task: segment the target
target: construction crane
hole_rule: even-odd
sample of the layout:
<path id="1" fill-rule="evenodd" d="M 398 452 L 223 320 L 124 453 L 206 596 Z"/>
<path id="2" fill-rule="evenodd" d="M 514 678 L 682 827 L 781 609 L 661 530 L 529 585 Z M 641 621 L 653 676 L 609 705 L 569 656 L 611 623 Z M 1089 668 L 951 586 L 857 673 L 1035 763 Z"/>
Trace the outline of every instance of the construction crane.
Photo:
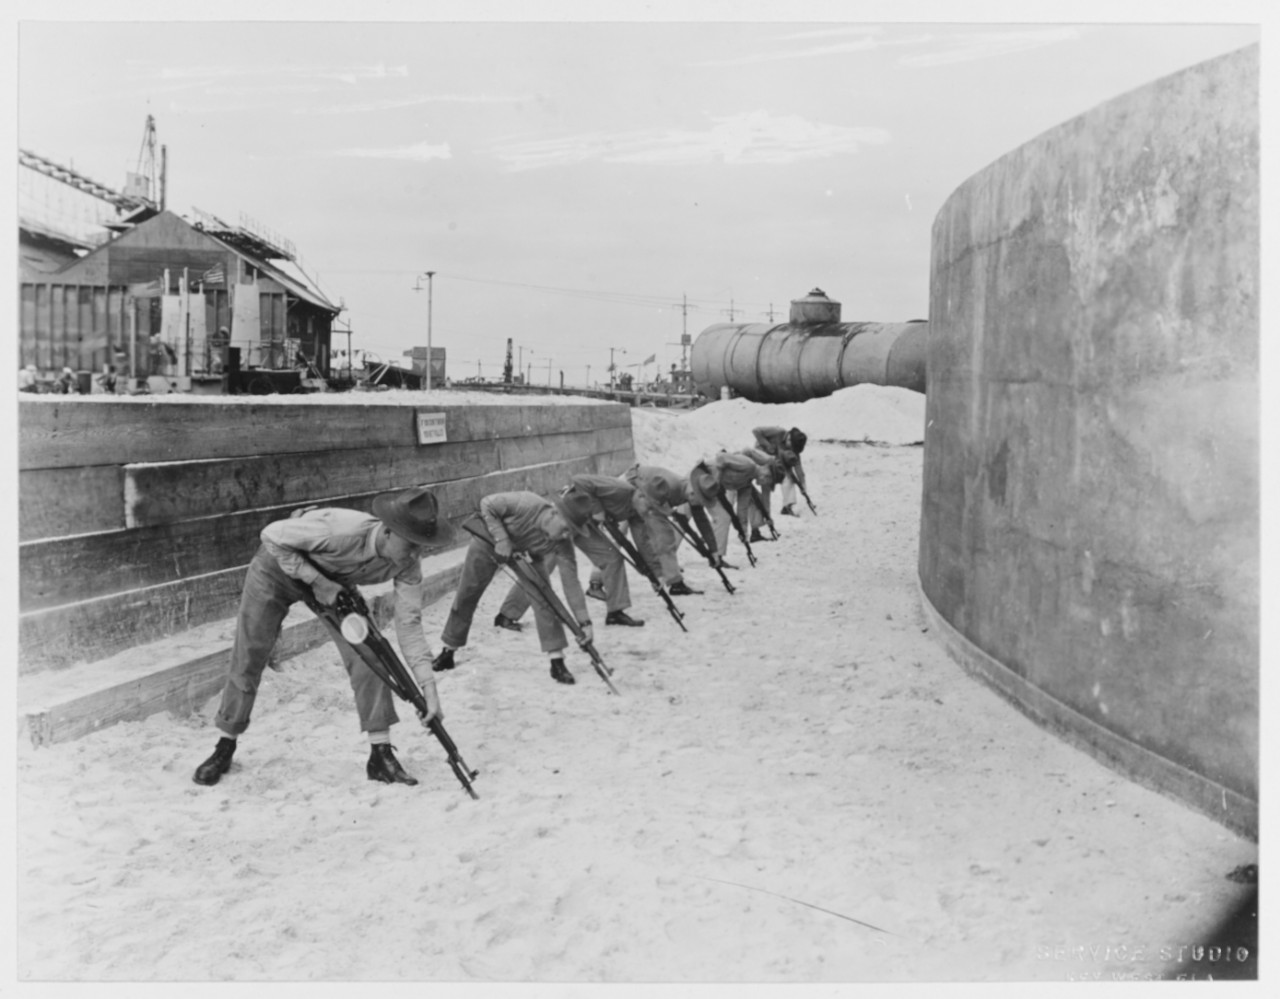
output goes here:
<path id="1" fill-rule="evenodd" d="M 143 142 L 139 157 L 137 174 L 128 174 L 124 191 L 117 191 L 74 170 L 28 150 L 19 149 L 19 165 L 51 178 L 112 205 L 120 212 L 128 212 L 145 207 L 163 211 L 164 201 L 166 147 L 160 146 L 161 158 L 158 171 L 155 157 L 156 133 L 154 117 L 148 115 L 144 131 Z"/>
<path id="2" fill-rule="evenodd" d="M 159 164 L 156 157 L 157 135 L 154 116 L 147 115 L 141 146 L 139 153 L 136 173 L 130 176 L 127 186 L 129 193 L 135 193 L 149 203 L 151 207 L 163 211 L 165 206 L 167 169 L 167 147 L 161 144 Z"/>

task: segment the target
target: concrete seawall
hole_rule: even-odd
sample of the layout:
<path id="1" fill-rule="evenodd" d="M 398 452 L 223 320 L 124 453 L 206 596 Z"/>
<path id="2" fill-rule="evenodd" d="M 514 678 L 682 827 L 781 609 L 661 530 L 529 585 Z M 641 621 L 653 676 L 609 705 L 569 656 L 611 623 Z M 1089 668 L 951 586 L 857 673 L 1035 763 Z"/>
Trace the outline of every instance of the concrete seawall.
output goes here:
<path id="1" fill-rule="evenodd" d="M 1108 102 L 1011 152 L 960 186 L 940 211 L 933 229 L 924 486 L 919 570 L 923 592 L 961 658 L 1041 720 L 1151 787 L 1173 794 L 1231 827 L 1256 835 L 1258 790 L 1259 596 L 1259 218 L 1258 49 L 1254 47 L 1204 63 Z"/>

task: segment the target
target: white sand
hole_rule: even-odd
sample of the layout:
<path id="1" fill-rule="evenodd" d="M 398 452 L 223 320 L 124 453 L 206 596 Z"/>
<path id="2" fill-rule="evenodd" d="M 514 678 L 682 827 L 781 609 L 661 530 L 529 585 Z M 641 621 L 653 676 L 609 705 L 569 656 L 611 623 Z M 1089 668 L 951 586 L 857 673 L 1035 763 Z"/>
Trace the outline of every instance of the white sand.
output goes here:
<path id="1" fill-rule="evenodd" d="M 623 695 L 611 697 L 578 651 L 568 657 L 579 684 L 555 685 L 533 638 L 489 626 L 505 587 L 490 588 L 458 668 L 441 681 L 447 726 L 468 762 L 481 770 L 478 803 L 462 794 L 433 739 L 409 719 L 393 731 L 400 758 L 423 782 L 415 788 L 369 783 L 362 772 L 367 751 L 334 650 L 321 647 L 268 674 L 231 772 L 214 789 L 194 785 L 191 772 L 213 747 L 215 698 L 192 718 L 159 716 L 44 749 L 18 745 L 18 980 L 176 981 L 695 982 L 815 983 L 1064 980 L 1084 974 L 1155 976 L 1167 967 L 1160 950 L 1204 943 L 1218 916 L 1243 890 L 1223 875 L 1257 859 L 1258 848 L 1179 804 L 1136 786 L 1042 731 L 952 662 L 923 625 L 916 579 L 922 448 L 822 445 L 817 439 L 921 440 L 923 399 L 908 392 L 864 387 L 792 407 L 720 402 L 690 414 L 635 410 L 637 456 L 682 471 L 698 454 L 750 444 L 750 428 L 764 422 L 802 425 L 813 441 L 804 455 L 820 517 L 780 518 L 781 541 L 757 546 L 760 566 L 749 569 L 734 541 L 736 596 L 726 592 L 706 566 L 686 557 L 687 575 L 706 595 L 681 599 L 690 633 L 682 634 L 645 584 L 632 580 L 639 630 L 598 627 L 598 645 Z M 427 608 L 433 647 L 448 608 L 446 601 Z"/>

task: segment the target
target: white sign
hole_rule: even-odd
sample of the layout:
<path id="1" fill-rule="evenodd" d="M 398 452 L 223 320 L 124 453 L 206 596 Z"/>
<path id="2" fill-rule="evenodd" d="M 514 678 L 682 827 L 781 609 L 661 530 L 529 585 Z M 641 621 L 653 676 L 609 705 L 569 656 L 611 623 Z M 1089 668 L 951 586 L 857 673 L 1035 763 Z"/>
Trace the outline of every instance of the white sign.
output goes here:
<path id="1" fill-rule="evenodd" d="M 447 442 L 446 425 L 446 413 L 416 412 L 418 444 L 434 444 Z"/>

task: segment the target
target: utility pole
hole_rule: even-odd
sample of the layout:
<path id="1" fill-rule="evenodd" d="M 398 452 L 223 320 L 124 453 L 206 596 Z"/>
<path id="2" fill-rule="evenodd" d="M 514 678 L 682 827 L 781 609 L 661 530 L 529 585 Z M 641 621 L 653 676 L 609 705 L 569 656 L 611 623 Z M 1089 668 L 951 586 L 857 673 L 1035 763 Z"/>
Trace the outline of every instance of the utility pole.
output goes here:
<path id="1" fill-rule="evenodd" d="M 729 310 L 721 310 L 722 314 L 727 314 L 730 322 L 733 322 L 736 315 L 732 297 L 731 300 Z"/>
<path id="2" fill-rule="evenodd" d="M 548 386 L 550 387 L 552 384 L 552 363 L 553 359 L 549 358 L 548 361 Z"/>
<path id="3" fill-rule="evenodd" d="M 435 271 L 426 271 L 428 296 L 427 350 L 425 377 L 425 390 L 430 391 L 432 387 L 432 373 L 431 369 L 432 359 L 432 281 Z M 421 291 L 420 278 L 415 283 L 414 291 Z"/>
<path id="4" fill-rule="evenodd" d="M 771 301 L 768 308 L 767 317 L 769 320 L 772 324 L 774 317 L 774 312 Z"/>
<path id="5" fill-rule="evenodd" d="M 614 357 L 615 351 L 625 355 L 627 352 L 625 349 L 610 347 L 610 388 L 616 388 L 617 381 L 616 366 L 614 362 Z"/>
<path id="6" fill-rule="evenodd" d="M 689 308 L 687 302 L 687 294 L 682 294 L 682 302 L 680 306 L 682 313 L 682 334 L 680 344 L 682 351 L 681 369 L 686 371 L 688 366 L 687 357 L 687 353 L 690 343 L 690 339 L 687 330 L 687 316 Z"/>

